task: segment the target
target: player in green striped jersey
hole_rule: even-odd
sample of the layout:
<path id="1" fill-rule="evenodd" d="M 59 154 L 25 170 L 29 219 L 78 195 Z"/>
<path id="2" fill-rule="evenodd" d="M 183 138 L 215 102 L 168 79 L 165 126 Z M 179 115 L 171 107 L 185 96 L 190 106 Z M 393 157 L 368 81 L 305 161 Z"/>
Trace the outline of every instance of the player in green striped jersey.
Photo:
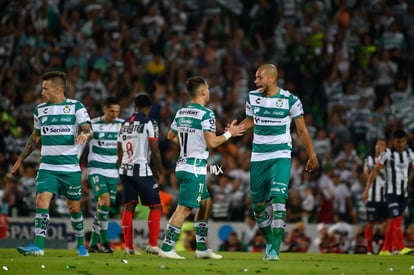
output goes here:
<path id="1" fill-rule="evenodd" d="M 66 198 L 77 243 L 78 256 L 89 256 L 84 244 L 84 224 L 80 205 L 81 193 L 81 173 L 78 155 L 79 146 L 91 139 L 93 134 L 91 129 L 89 115 L 82 103 L 76 100 L 66 98 L 64 92 L 67 85 L 66 74 L 62 72 L 57 71 L 45 73 L 41 78 L 42 82 L 42 94 L 43 103 L 37 105 L 34 111 L 34 129 L 23 151 L 11 169 L 12 174 L 16 173 L 24 159 L 41 143 L 41 157 L 39 169 L 36 180 L 36 205 L 35 228 L 35 243 L 18 247 L 17 250 L 24 255 L 44 256 L 44 245 L 47 229 L 50 222 L 49 209 L 51 201 L 58 189 Z M 78 133 L 80 127 L 82 131 Z"/>
<path id="2" fill-rule="evenodd" d="M 110 205 L 115 203 L 116 198 L 118 181 L 117 158 L 117 140 L 120 129 L 124 120 L 118 117 L 120 113 L 120 104 L 116 98 L 108 97 L 103 106 L 103 115 L 92 119 L 93 138 L 89 143 L 88 166 L 88 178 L 94 192 L 97 205 L 97 209 L 92 227 L 92 233 L 88 251 L 93 253 L 95 252 L 112 253 L 113 251 L 108 242 L 108 222 Z M 99 249 L 98 244 L 99 239 L 101 245 Z"/>
<path id="3" fill-rule="evenodd" d="M 253 128 L 253 141 L 250 170 L 250 187 L 253 210 L 257 224 L 265 236 L 267 244 L 264 261 L 275 261 L 279 260 L 280 245 L 284 235 L 286 214 L 286 201 L 288 197 L 288 192 L 290 176 L 292 141 L 290 131 L 291 120 L 294 120 L 297 132 L 309 156 L 305 171 L 311 172 L 318 168 L 319 164 L 314 148 L 303 117 L 303 108 L 300 100 L 288 91 L 277 86 L 277 68 L 271 64 L 263 64 L 257 71 L 255 77 L 255 83 L 258 89 L 248 94 L 246 105 L 246 118 L 240 123 L 245 125 L 247 130 Z M 271 201 L 273 212 L 273 218 L 269 217 L 265 204 Z"/>
<path id="4" fill-rule="evenodd" d="M 163 258 L 176 259 L 186 259 L 177 254 L 174 249 L 175 243 L 178 239 L 181 233 L 181 228 L 184 222 L 191 212 L 193 208 L 199 208 L 195 216 L 196 247 L 195 258 L 201 258 L 220 259 L 223 257 L 215 253 L 207 248 L 208 222 L 212 201 L 206 186 L 207 160 L 209 153 L 209 148 L 214 148 L 222 144 L 228 140 L 233 136 L 239 136 L 243 134 L 245 130 L 243 125 L 236 126 L 235 120 L 229 125 L 228 129 L 223 135 L 216 136 L 216 119 L 213 111 L 205 107 L 209 101 L 210 93 L 207 81 L 202 77 L 196 76 L 189 79 L 186 84 L 187 91 L 192 102 L 177 111 L 167 136 L 169 140 L 180 145 L 180 155 L 176 165 L 176 176 L 180 190 L 178 198 L 178 205 L 167 225 L 163 244 L 159 252 L 159 256 Z"/>

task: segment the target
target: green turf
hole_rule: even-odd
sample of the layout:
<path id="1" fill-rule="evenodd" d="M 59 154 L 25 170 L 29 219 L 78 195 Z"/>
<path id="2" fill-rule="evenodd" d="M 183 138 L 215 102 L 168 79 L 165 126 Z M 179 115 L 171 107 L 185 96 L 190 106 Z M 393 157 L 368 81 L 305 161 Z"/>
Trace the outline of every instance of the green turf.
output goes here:
<path id="1" fill-rule="evenodd" d="M 202 260 L 194 259 L 194 253 L 189 252 L 181 253 L 187 260 L 171 260 L 161 259 L 154 255 L 131 255 L 125 256 L 121 251 L 117 251 L 113 254 L 93 254 L 89 257 L 76 257 L 76 250 L 47 249 L 44 257 L 21 256 L 15 249 L 0 249 L 0 274 L 104 274 L 108 275 L 137 274 L 149 275 L 154 274 L 166 274 L 170 275 L 181 274 L 197 275 L 202 274 L 308 274 L 336 274 L 340 275 L 357 274 L 414 274 L 414 256 L 388 256 L 366 255 L 324 254 L 304 254 L 282 253 L 280 262 L 262 262 L 262 253 L 239 253 L 223 252 L 223 260 Z"/>

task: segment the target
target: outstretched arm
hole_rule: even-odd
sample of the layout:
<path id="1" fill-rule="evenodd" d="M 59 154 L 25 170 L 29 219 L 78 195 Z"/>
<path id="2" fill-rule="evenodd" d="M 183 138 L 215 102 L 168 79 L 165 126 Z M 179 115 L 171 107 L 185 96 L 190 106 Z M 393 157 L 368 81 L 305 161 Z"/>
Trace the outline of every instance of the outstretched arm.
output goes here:
<path id="1" fill-rule="evenodd" d="M 89 122 L 84 124 L 81 127 L 81 133 L 77 136 L 76 140 L 78 144 L 85 144 L 86 142 L 91 140 L 93 136 L 93 133 L 91 128 L 91 124 Z"/>
<path id="2" fill-rule="evenodd" d="M 236 136 L 240 136 L 244 134 L 245 130 L 246 130 L 245 125 L 240 124 L 236 126 L 236 120 L 233 120 L 225 132 L 225 133 L 219 136 L 212 132 L 204 132 L 204 136 L 206 140 L 208 148 L 215 148 L 228 140 L 232 137 Z"/>
<path id="3" fill-rule="evenodd" d="M 242 121 L 241 121 L 239 125 L 244 125 L 244 126 L 246 130 L 247 131 L 253 128 L 254 126 L 254 124 L 253 117 L 247 117 Z"/>

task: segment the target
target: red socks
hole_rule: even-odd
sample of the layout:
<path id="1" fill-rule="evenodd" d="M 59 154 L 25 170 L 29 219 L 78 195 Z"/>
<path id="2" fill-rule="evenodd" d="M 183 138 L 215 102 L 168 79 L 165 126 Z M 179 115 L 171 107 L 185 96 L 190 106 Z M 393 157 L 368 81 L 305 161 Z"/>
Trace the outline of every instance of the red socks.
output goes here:
<path id="1" fill-rule="evenodd" d="M 393 219 L 389 219 L 386 230 L 384 241 L 383 245 L 381 250 L 384 251 L 391 251 L 392 245 L 393 235 L 392 237 L 393 231 Z"/>
<path id="2" fill-rule="evenodd" d="M 392 220 L 393 224 L 393 230 L 392 235 L 393 233 L 392 249 L 395 250 L 401 250 L 405 247 L 404 242 L 404 237 L 403 233 L 402 226 L 403 221 L 402 216 L 398 216 Z"/>
<path id="3" fill-rule="evenodd" d="M 150 208 L 150 210 L 148 218 L 149 238 L 149 245 L 152 246 L 158 246 L 158 238 L 160 230 L 160 224 L 161 214 L 162 214 L 160 209 L 154 208 Z"/>
<path id="4" fill-rule="evenodd" d="M 366 242 L 367 252 L 372 253 L 372 248 L 373 232 L 373 228 L 366 225 L 364 232 Z"/>
<path id="5" fill-rule="evenodd" d="M 134 249 L 133 244 L 133 220 L 132 222 L 134 212 L 128 210 L 124 210 L 122 216 L 122 229 L 124 237 L 125 247 L 129 249 Z"/>

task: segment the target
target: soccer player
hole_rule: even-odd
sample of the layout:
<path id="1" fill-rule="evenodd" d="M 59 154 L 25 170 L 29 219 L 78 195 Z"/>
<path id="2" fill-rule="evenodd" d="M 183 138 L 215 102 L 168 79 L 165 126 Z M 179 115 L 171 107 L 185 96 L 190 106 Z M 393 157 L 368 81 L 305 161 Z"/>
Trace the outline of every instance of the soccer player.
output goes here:
<path id="1" fill-rule="evenodd" d="M 378 160 L 374 168 L 369 175 L 366 187 L 363 194 L 363 198 L 366 202 L 368 198 L 368 192 L 375 179 L 377 178 L 381 169 L 384 168 L 386 177 L 385 186 L 385 199 L 387 207 L 388 220 L 384 243 L 379 254 L 384 255 L 398 254 L 405 255 L 414 251 L 414 249 L 405 247 L 402 226 L 403 218 L 402 216 L 407 204 L 406 200 L 408 194 L 407 190 L 410 170 L 414 170 L 414 155 L 411 149 L 407 147 L 407 137 L 404 130 L 398 129 L 393 132 L 392 139 L 392 147 L 385 150 Z"/>
<path id="2" fill-rule="evenodd" d="M 167 225 L 163 244 L 159 252 L 159 256 L 163 258 L 176 259 L 186 259 L 175 252 L 174 247 L 180 235 L 182 225 L 191 212 L 193 208 L 199 208 L 195 216 L 196 249 L 195 254 L 196 258 L 222 259 L 222 256 L 215 253 L 211 250 L 207 248 L 206 242 L 208 234 L 208 222 L 212 201 L 206 186 L 207 159 L 209 154 L 208 149 L 217 147 L 227 141 L 233 136 L 241 136 L 245 131 L 244 126 L 236 126 L 236 121 L 232 122 L 225 133 L 216 137 L 216 120 L 213 111 L 205 107 L 209 101 L 209 87 L 207 81 L 203 77 L 195 76 L 187 80 L 186 86 L 191 102 L 187 105 L 177 111 L 174 118 L 168 133 L 168 139 L 180 145 L 180 153 L 179 158 L 176 164 L 176 175 L 180 190 L 178 200 L 178 205 Z"/>
<path id="3" fill-rule="evenodd" d="M 291 163 L 292 140 L 290 133 L 290 126 L 293 118 L 298 135 L 309 157 L 305 170 L 310 173 L 314 172 L 319 166 L 317 157 L 303 117 L 304 112 L 300 99 L 288 91 L 278 87 L 277 82 L 278 70 L 273 64 L 264 64 L 257 69 L 255 76 L 255 84 L 259 89 L 249 92 L 246 103 L 246 118 L 240 123 L 245 125 L 247 130 L 253 128 L 253 142 L 250 169 L 250 190 L 253 210 L 256 221 L 266 240 L 266 249 L 263 261 L 279 261 L 280 246 L 284 236 L 286 215 L 286 201 L 288 197 Z M 273 218 L 271 218 L 266 210 L 266 204 L 270 200 L 273 211 Z"/>
<path id="4" fill-rule="evenodd" d="M 162 210 L 158 185 L 163 183 L 164 171 L 162 164 L 158 143 L 159 131 L 158 124 L 153 120 L 148 117 L 152 107 L 152 101 L 148 94 L 142 93 L 135 98 L 135 112 L 122 126 L 118 138 L 118 151 L 119 173 L 123 188 L 123 193 L 124 207 L 122 217 L 122 228 L 124 236 L 125 245 L 124 254 L 141 254 L 133 247 L 133 219 L 139 196 L 142 205 L 149 207 L 148 225 L 149 229 L 149 241 L 145 251 L 150 254 L 158 254 L 159 250 L 158 243 L 158 238 L 160 230 L 160 222 Z M 151 170 L 150 163 L 153 168 Z"/>
<path id="5" fill-rule="evenodd" d="M 369 189 L 365 189 L 367 193 L 366 201 L 367 221 L 364 232 L 366 242 L 367 250 L 367 254 L 372 254 L 373 252 L 372 246 L 373 238 L 373 229 L 375 224 L 378 223 L 385 222 L 387 218 L 387 207 L 385 201 L 385 196 L 384 192 L 385 186 L 385 169 L 379 170 L 379 175 L 375 179 Z M 364 172 L 368 177 L 370 172 L 374 169 L 377 161 L 380 157 L 387 147 L 386 141 L 383 139 L 378 139 L 376 142 L 374 155 L 369 155 L 365 158 L 364 163 Z"/>
<path id="6" fill-rule="evenodd" d="M 49 209 L 51 200 L 60 185 L 60 191 L 66 198 L 77 243 L 78 256 L 89 256 L 84 243 L 84 223 L 80 205 L 81 193 L 81 173 L 78 156 L 78 147 L 91 139 L 93 134 L 90 124 L 90 119 L 87 111 L 81 102 L 65 97 L 65 90 L 67 86 L 66 74 L 59 71 L 47 72 L 41 76 L 42 86 L 41 94 L 43 102 L 35 107 L 34 114 L 34 130 L 29 138 L 23 151 L 11 169 L 11 173 L 15 174 L 24 160 L 36 147 L 40 142 L 41 146 L 41 155 L 40 164 L 36 180 L 36 201 L 35 234 L 34 244 L 16 247 L 22 255 L 44 256 L 44 244 L 47 230 L 50 222 Z M 82 131 L 78 133 L 80 127 Z"/>
<path id="7" fill-rule="evenodd" d="M 103 252 L 104 253 L 112 253 L 113 251 L 108 242 L 108 219 L 110 206 L 115 203 L 116 198 L 118 181 L 117 158 L 117 140 L 120 128 L 124 120 L 118 117 L 120 113 L 120 104 L 116 98 L 108 97 L 103 106 L 103 115 L 92 119 L 93 138 L 89 143 L 88 166 L 88 178 L 94 192 L 95 198 L 97 202 L 97 208 L 92 227 L 92 233 L 88 250 L 89 253 Z M 100 242 L 100 247 L 97 246 L 99 240 Z"/>

